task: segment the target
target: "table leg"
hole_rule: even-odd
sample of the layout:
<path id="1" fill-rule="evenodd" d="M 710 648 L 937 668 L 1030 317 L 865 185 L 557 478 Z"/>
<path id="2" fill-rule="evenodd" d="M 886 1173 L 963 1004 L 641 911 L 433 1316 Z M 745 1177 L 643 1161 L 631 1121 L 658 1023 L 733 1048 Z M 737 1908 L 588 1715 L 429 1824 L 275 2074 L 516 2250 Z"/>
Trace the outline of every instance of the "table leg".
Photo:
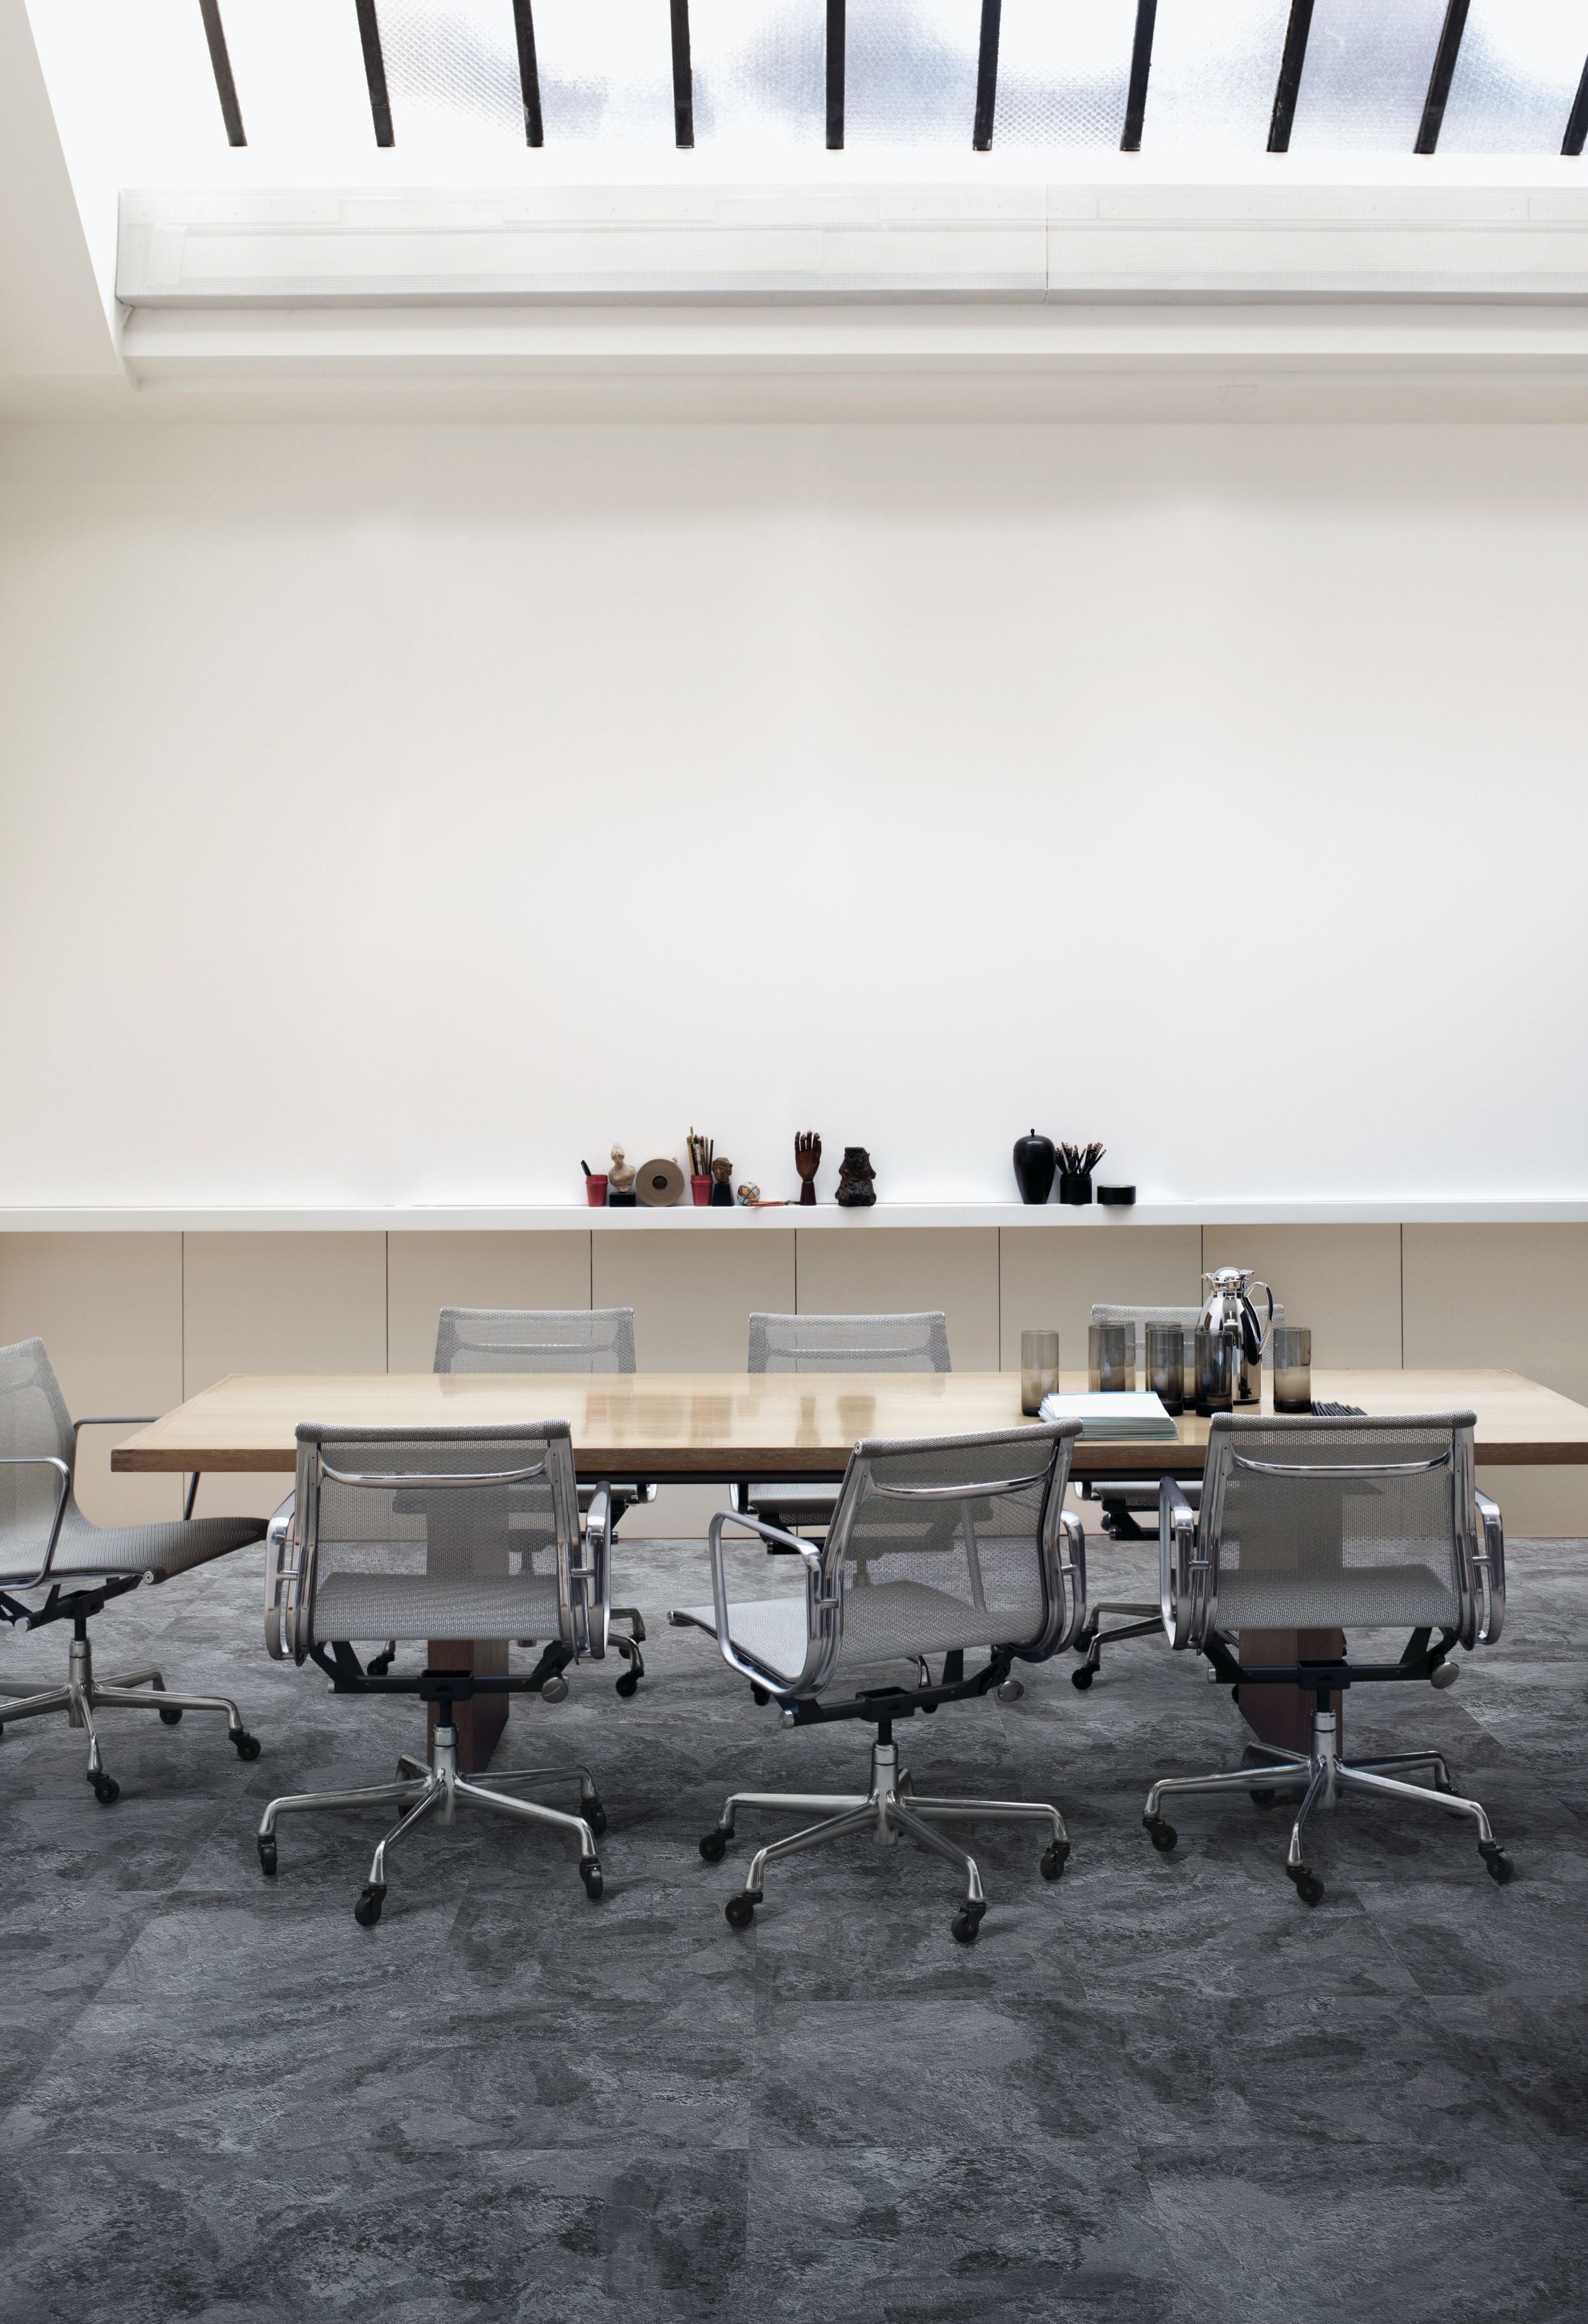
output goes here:
<path id="1" fill-rule="evenodd" d="M 1312 1692 L 1287 1684 L 1241 1685 L 1237 1709 L 1259 1739 L 1283 1748 L 1304 1752 L 1310 1749 L 1316 1699 Z M 1299 1660 L 1336 1661 L 1345 1652 L 1344 1632 L 1332 1629 L 1285 1630 L 1243 1630 L 1237 1649 L 1243 1665 L 1290 1665 Z M 1340 1740 L 1343 1747 L 1342 1692 L 1333 1696 Z"/>
<path id="2" fill-rule="evenodd" d="M 460 1772 L 472 1775 L 485 1772 L 508 1720 L 509 1698 L 505 1692 L 474 1696 L 452 1707 L 458 1737 L 457 1762 Z M 471 1670 L 481 1676 L 505 1676 L 508 1669 L 508 1642 L 504 1640 L 432 1640 L 428 1642 L 428 1667 L 433 1670 Z M 428 1706 L 427 1736 L 432 1756 L 437 1706 Z"/>

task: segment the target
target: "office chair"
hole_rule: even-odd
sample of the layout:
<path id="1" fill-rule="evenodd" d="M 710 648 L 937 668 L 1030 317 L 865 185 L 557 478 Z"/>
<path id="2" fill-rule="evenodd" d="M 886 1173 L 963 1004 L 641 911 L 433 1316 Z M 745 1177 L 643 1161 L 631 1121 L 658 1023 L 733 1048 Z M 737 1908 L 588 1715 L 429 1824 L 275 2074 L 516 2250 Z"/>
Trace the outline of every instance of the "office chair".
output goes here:
<path id="1" fill-rule="evenodd" d="M 748 1370 L 753 1374 L 864 1372 L 948 1372 L 952 1369 L 943 1312 L 899 1314 L 779 1314 L 755 1313 L 749 1318 Z M 840 1489 L 834 1484 L 800 1480 L 776 1482 L 743 1480 L 730 1488 L 730 1508 L 737 1514 L 758 1517 L 783 1533 L 803 1526 L 823 1527 L 831 1521 Z"/>
<path id="2" fill-rule="evenodd" d="M 721 1861 L 743 1809 L 814 1814 L 824 1819 L 758 1849 L 725 1915 L 737 1930 L 750 1926 L 768 1863 L 858 1831 L 890 1845 L 903 1833 L 951 1861 L 966 1877 L 966 1898 L 950 1926 L 960 1943 L 974 1943 L 987 1906 L 977 1861 L 946 1839 L 939 1825 L 981 1818 L 1040 1823 L 1048 1835 L 1039 1868 L 1049 1880 L 1060 1877 L 1070 1847 L 1060 1811 L 1048 1803 L 921 1797 L 897 1758 L 895 1722 L 996 1688 L 1017 1661 L 1041 1661 L 1069 1644 L 1085 1609 L 1085 1545 L 1080 1521 L 1062 1508 L 1076 1422 L 924 1441 L 861 1441 L 851 1454 L 833 1520 L 821 1546 L 784 1533 L 760 1517 L 721 1511 L 709 1527 L 713 1605 L 675 1610 L 669 1618 L 714 1636 L 727 1665 L 748 1679 L 757 1702 L 776 1702 L 785 1728 L 860 1719 L 877 1729 L 866 1794 L 733 1794 L 699 1849 L 707 1862 Z M 803 1597 L 730 1602 L 721 1540 L 729 1524 L 783 1546 L 805 1565 Z M 883 1665 L 914 1662 L 918 1679 L 888 1683 Z M 987 1663 L 967 1677 L 965 1655 L 985 1649 Z M 927 1658 L 942 1655 L 941 1675 L 933 1682 Z"/>
<path id="3" fill-rule="evenodd" d="M 524 1373 L 635 1374 L 637 1366 L 633 1309 L 522 1311 L 448 1307 L 441 1309 L 433 1370 L 441 1373 Z M 646 1672 L 640 1648 L 647 1631 L 638 1607 L 612 1608 L 612 1618 L 629 1623 L 629 1635 L 613 1631 L 609 1641 L 628 1665 L 615 1683 L 619 1695 L 632 1697 Z M 648 1482 L 579 1489 L 580 1513 L 587 1516 L 596 1489 L 609 1493 L 611 1536 L 615 1539 L 620 1521 L 635 1505 L 655 1503 L 657 1486 Z M 557 1679 L 542 1693 L 552 1702 L 565 1698 L 566 1683 Z"/>
<path id="4" fill-rule="evenodd" d="M 1143 1821 L 1157 1849 L 1170 1850 L 1178 1836 L 1160 1811 L 1167 1794 L 1245 1791 L 1264 1808 L 1280 1789 L 1304 1792 L 1290 1836 L 1286 1871 L 1305 1904 L 1316 1905 L 1325 1886 L 1303 1859 L 1302 1831 L 1315 1809 L 1334 1807 L 1343 1788 L 1411 1801 L 1470 1817 L 1487 1870 L 1502 1884 L 1514 1873 L 1480 1803 L 1455 1794 L 1443 1754 L 1422 1750 L 1348 1762 L 1339 1755 L 1334 1692 L 1372 1681 L 1450 1684 L 1459 1674 L 1450 1651 L 1494 1642 L 1501 1634 L 1504 1607 L 1504 1545 L 1500 1510 L 1474 1485 L 1473 1413 L 1329 1419 L 1217 1416 L 1211 1424 L 1199 1514 L 1170 1479 L 1161 1486 L 1161 1618 L 1172 1647 L 1202 1653 L 1222 1684 L 1291 1683 L 1315 1693 L 1312 1746 L 1308 1754 L 1254 1744 L 1267 1763 L 1214 1776 L 1161 1780 L 1151 1787 Z M 1409 1629 L 1410 1636 L 1397 1662 L 1374 1665 L 1339 1659 L 1255 1667 L 1242 1664 L 1230 1634 L 1271 1628 Z M 1390 1774 L 1424 1767 L 1433 1770 L 1432 1789 Z"/>
<path id="5" fill-rule="evenodd" d="M 172 1727 L 190 1710 L 224 1712 L 229 1738 L 242 1760 L 257 1759 L 262 1746 L 245 1729 L 237 1704 L 224 1697 L 173 1692 L 158 1668 L 129 1670 L 101 1683 L 95 1677 L 87 1622 L 111 1601 L 143 1582 L 159 1583 L 262 1538 L 263 1522 L 244 1518 L 192 1518 L 197 1476 L 193 1477 L 181 1521 L 102 1528 L 82 1515 L 74 1496 L 78 1439 L 85 1427 L 144 1425 L 151 1416 L 106 1416 L 71 1421 L 41 1340 L 33 1338 L 0 1350 L 0 1618 L 31 1631 L 62 1619 L 73 1624 L 66 1685 L 41 1690 L 35 1683 L 0 1682 L 0 1725 L 59 1711 L 88 1737 L 87 1780 L 101 1805 L 115 1802 L 121 1787 L 104 1769 L 96 1713 L 106 1709 L 154 1709 Z M 46 1592 L 41 1604 L 30 1604 L 15 1592 Z"/>
<path id="6" fill-rule="evenodd" d="M 276 1658 L 316 1662 L 338 1694 L 405 1693 L 438 1707 L 431 1764 L 402 1753 L 395 1783 L 272 1799 L 256 1833 L 262 1871 L 277 1873 L 277 1822 L 284 1814 L 375 1804 L 403 1811 L 378 1845 L 353 1916 L 365 1928 L 379 1922 L 386 1895 L 386 1855 L 428 1813 L 449 1826 L 460 1801 L 555 1830 L 576 1841 L 586 1895 L 599 1900 L 603 1884 L 594 1842 L 606 1820 L 588 1767 L 536 1768 L 495 1774 L 488 1785 L 459 1776 L 453 1705 L 479 1694 L 537 1692 L 574 1660 L 602 1658 L 610 1614 L 610 1511 L 605 1491 L 596 1489 L 587 1524 L 581 1524 L 568 1423 L 555 1421 L 430 1430 L 299 1425 L 293 1516 L 284 1534 L 272 1536 L 266 1572 L 266 1646 Z M 534 1628 L 551 1638 L 533 1673 L 501 1676 L 429 1670 L 411 1676 L 378 1674 L 360 1665 L 353 1645 L 373 1639 L 508 1638 Z M 576 1816 L 506 1794 L 502 1785 L 548 1786 L 576 1782 L 581 1809 Z"/>
<path id="7" fill-rule="evenodd" d="M 1086 1623 L 1075 1645 L 1085 1658 L 1071 1674 L 1072 1685 L 1083 1692 L 1090 1688 L 1099 1668 L 1103 1646 L 1161 1633 L 1161 1609 L 1154 1601 L 1099 1599 L 1088 1607 Z M 1158 1508 L 1158 1479 L 1127 1475 L 1117 1478 L 1083 1478 L 1078 1486 L 1080 1498 L 1101 1504 L 1103 1531 L 1116 1541 L 1147 1541 L 1152 1536 L 1136 1522 L 1136 1513 Z M 1136 1366 L 1144 1363 L 1144 1333 L 1147 1323 L 1176 1324 L 1185 1333 L 1188 1366 L 1193 1355 L 1195 1332 L 1201 1318 L 1201 1307 L 1155 1306 L 1094 1303 L 1091 1312 L 1092 1323 L 1120 1323 L 1132 1327 Z M 1122 1617 L 1124 1627 L 1104 1632 L 1098 1628 L 1105 1617 Z M 1201 1491 L 1199 1481 L 1181 1485 L 1193 1507 Z M 1283 1305 L 1274 1302 L 1273 1325 L 1283 1326 Z"/>

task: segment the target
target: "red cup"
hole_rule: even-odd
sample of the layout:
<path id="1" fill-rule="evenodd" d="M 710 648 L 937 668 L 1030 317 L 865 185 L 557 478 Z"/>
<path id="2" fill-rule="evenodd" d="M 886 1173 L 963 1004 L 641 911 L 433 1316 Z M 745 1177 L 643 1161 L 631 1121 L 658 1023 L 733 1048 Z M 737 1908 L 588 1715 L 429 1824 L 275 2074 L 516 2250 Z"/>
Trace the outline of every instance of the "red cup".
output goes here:
<path id="1" fill-rule="evenodd" d="M 709 1206 L 712 1182 L 709 1174 L 691 1176 L 690 1183 L 693 1204 L 696 1206 Z"/>
<path id="2" fill-rule="evenodd" d="M 591 1207 L 607 1207 L 609 1181 L 608 1174 L 589 1174 L 586 1177 L 587 1202 Z"/>

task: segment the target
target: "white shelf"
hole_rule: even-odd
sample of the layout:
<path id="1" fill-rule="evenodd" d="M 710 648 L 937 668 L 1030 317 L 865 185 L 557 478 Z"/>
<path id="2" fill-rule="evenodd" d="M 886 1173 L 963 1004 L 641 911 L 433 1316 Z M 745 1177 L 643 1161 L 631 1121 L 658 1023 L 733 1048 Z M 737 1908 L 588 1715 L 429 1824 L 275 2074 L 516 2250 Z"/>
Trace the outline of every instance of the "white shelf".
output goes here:
<path id="1" fill-rule="evenodd" d="M 543 1231 L 623 1233 L 845 1231 L 886 1229 L 1034 1229 L 1042 1231 L 1126 1232 L 1134 1226 L 1412 1223 L 1588 1223 L 1588 1199 L 1238 1199 L 1159 1200 L 1127 1208 L 1022 1205 L 1013 1202 L 883 1202 L 867 1210 L 845 1211 L 826 1201 L 812 1208 L 713 1209 L 684 1204 L 668 1210 L 593 1210 L 584 1204 L 451 1204 L 331 1208 L 0 1207 L 0 1232 Z"/>

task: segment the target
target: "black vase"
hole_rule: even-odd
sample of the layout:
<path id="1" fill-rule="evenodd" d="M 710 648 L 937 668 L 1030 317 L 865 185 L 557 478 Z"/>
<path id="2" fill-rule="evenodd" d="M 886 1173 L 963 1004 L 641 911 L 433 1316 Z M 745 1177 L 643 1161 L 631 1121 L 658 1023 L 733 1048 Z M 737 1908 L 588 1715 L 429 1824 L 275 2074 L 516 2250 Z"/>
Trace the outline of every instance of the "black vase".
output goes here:
<path id="1" fill-rule="evenodd" d="M 1016 1140 L 1013 1151 L 1014 1170 L 1023 1203 L 1029 1204 L 1043 1204 L 1049 1200 L 1054 1177 L 1056 1156 L 1054 1142 L 1033 1130 Z"/>
<path id="2" fill-rule="evenodd" d="M 1074 1174 L 1066 1172 L 1060 1175 L 1059 1199 L 1060 1203 L 1079 1206 L 1089 1204 L 1093 1200 L 1093 1185 L 1090 1174 Z"/>

